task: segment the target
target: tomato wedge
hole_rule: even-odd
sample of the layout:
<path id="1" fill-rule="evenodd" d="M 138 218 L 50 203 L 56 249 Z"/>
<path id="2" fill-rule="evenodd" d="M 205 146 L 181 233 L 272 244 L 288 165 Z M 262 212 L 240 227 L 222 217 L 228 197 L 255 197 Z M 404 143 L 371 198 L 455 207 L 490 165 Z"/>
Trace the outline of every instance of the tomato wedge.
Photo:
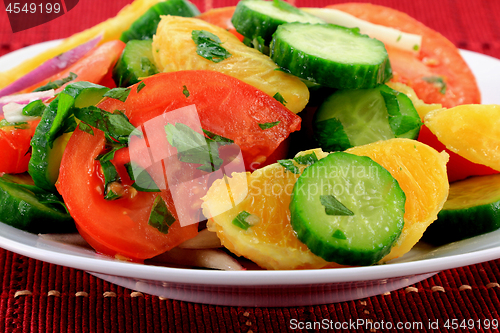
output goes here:
<path id="1" fill-rule="evenodd" d="M 138 84 L 131 87 L 130 93 L 125 103 L 115 99 L 107 99 L 100 103 L 99 107 L 107 111 L 122 110 L 132 123 L 137 126 L 164 113 L 191 105 L 196 106 L 203 129 L 232 140 L 240 148 L 248 170 L 254 169 L 264 162 L 269 163 L 268 158 L 291 133 L 300 129 L 301 118 L 291 112 L 278 101 L 259 90 L 237 79 L 215 71 L 193 70 L 157 74 L 142 81 L 145 87 L 137 93 Z M 258 125 L 276 124 L 269 128 L 263 129 Z"/>
<path id="2" fill-rule="evenodd" d="M 96 47 L 80 60 L 65 70 L 44 81 L 40 82 L 33 86 L 23 91 L 26 92 L 30 92 L 37 88 L 46 84 L 50 81 L 52 82 L 58 80 L 68 77 L 71 72 L 76 74 L 77 78 L 71 82 L 86 81 L 93 83 L 107 85 L 109 82 L 110 73 L 114 65 L 120 56 L 125 46 L 124 42 L 117 40 L 113 40 Z M 62 86 L 58 91 L 63 90 Z"/>
<path id="3" fill-rule="evenodd" d="M 438 151 L 445 151 L 450 155 L 447 165 L 447 169 L 448 179 L 450 183 L 456 181 L 464 179 L 473 176 L 489 175 L 498 173 L 498 171 L 484 165 L 474 163 L 455 153 L 447 149 L 445 145 L 441 143 L 435 135 L 424 125 L 421 128 L 418 139 L 419 141 L 427 144 Z"/>
<path id="4" fill-rule="evenodd" d="M 422 46 L 419 52 L 405 51 L 386 45 L 394 75 L 393 80 L 407 84 L 414 89 L 418 97 L 427 103 L 438 103 L 446 107 L 451 107 L 462 104 L 480 104 L 480 92 L 473 74 L 461 56 L 458 49 L 445 37 L 404 13 L 387 7 L 365 3 L 348 3 L 327 6 L 327 8 L 333 8 L 344 11 L 361 19 L 377 24 L 395 28 L 404 32 L 422 35 Z M 444 83 L 439 85 L 440 79 Z"/>
<path id="5" fill-rule="evenodd" d="M 94 136 L 77 129 L 69 141 L 62 159 L 59 178 L 56 186 L 76 223 L 79 232 L 96 251 L 108 255 L 127 260 L 140 261 L 160 254 L 197 235 L 197 225 L 182 227 L 175 221 L 166 235 L 148 224 L 150 212 L 158 192 L 138 192 L 129 186 L 124 186 L 125 195 L 117 200 L 105 200 L 103 193 L 104 189 L 100 165 L 95 159 L 104 149 L 105 139 L 104 133 L 94 128 Z"/>
<path id="6" fill-rule="evenodd" d="M 25 124 L 17 126 L 10 126 L 0 127 L 0 174 L 5 173 L 9 173 L 13 174 L 26 172 L 28 169 L 28 164 L 31 156 L 30 147 L 30 142 L 32 138 L 39 120 L 34 121 L 30 121 Z M 0 116 L 0 120 L 4 119 Z"/>

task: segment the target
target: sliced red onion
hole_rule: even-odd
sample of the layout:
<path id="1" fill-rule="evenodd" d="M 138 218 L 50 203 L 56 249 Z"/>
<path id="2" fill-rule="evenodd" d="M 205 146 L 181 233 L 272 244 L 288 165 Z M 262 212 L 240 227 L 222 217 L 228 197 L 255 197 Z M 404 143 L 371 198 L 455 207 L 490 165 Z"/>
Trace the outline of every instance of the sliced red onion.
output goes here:
<path id="1" fill-rule="evenodd" d="M 27 117 L 22 115 L 22 108 L 33 101 L 38 100 L 47 101 L 55 96 L 55 89 L 45 91 L 30 93 L 13 95 L 5 96 L 0 98 L 0 116 L 4 114 L 6 121 L 13 122 L 26 121 L 32 117 Z M 14 121 L 8 119 L 17 119 L 21 116 L 27 118 L 24 120 L 20 120 Z M 20 106 L 21 110 L 19 111 L 16 105 Z"/>
<path id="2" fill-rule="evenodd" d="M 12 83 L 6 87 L 0 90 L 0 97 L 10 95 L 29 87 L 60 72 L 73 64 L 83 57 L 87 53 L 102 39 L 101 34 L 95 38 L 72 49 L 53 58 L 48 60 L 32 71 Z"/>

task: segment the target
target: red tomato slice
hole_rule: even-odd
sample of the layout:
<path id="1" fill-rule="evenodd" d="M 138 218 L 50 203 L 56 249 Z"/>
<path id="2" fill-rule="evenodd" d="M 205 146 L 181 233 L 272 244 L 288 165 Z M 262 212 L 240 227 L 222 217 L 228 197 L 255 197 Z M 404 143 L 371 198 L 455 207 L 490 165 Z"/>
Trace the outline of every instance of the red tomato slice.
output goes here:
<path id="1" fill-rule="evenodd" d="M 480 104 L 480 92 L 474 76 L 454 45 L 448 39 L 404 13 L 387 7 L 365 3 L 347 3 L 328 6 L 327 7 L 341 10 L 364 20 L 377 24 L 395 28 L 404 32 L 418 34 L 423 36 L 422 45 L 420 53 L 405 51 L 392 47 L 386 46 L 389 56 L 394 75 L 393 80 L 402 82 L 412 87 L 415 91 L 418 97 L 427 103 L 439 103 L 446 107 L 451 107 L 462 104 Z M 444 95 L 441 91 L 441 87 L 433 83 L 428 82 L 428 77 L 441 77 L 446 83 L 446 90 Z"/>
<path id="2" fill-rule="evenodd" d="M 33 86 L 23 91 L 25 92 L 29 92 L 52 81 L 59 80 L 69 76 L 70 71 L 78 76 L 73 82 L 82 81 L 86 81 L 98 84 L 100 83 L 105 85 L 110 82 L 106 79 L 110 74 L 114 65 L 120 56 L 125 46 L 124 42 L 117 40 L 113 40 L 96 47 L 80 60 L 65 70 L 44 81 L 40 82 Z M 60 91 L 64 88 L 62 87 L 57 90 Z"/>
<path id="3" fill-rule="evenodd" d="M 162 233 L 148 224 L 149 216 L 155 197 L 160 194 L 153 192 L 137 192 L 129 186 L 124 186 L 125 196 L 117 200 L 111 201 L 104 199 L 103 192 L 103 182 L 99 162 L 94 159 L 103 151 L 105 140 L 103 132 L 94 129 L 94 136 L 77 129 L 73 134 L 67 146 L 62 159 L 59 177 L 56 186 L 76 223 L 78 230 L 90 245 L 98 252 L 123 259 L 138 261 L 156 256 L 174 247 L 197 234 L 198 225 L 190 225 L 182 228 L 177 220 L 170 228 L 167 234 Z M 171 200 L 165 192 L 162 196 L 167 203 Z M 175 214 L 170 205 L 170 210 Z"/>
<path id="4" fill-rule="evenodd" d="M 39 120 L 34 121 L 29 121 L 28 124 L 18 128 L 12 126 L 8 126 L 0 128 L 0 174 L 5 173 L 9 173 L 13 174 L 27 172 L 29 160 L 31 156 L 30 147 L 30 142 L 32 137 L 39 122 Z M 0 116 L 0 120 L 4 119 Z"/>
<path id="5" fill-rule="evenodd" d="M 489 175 L 498 173 L 499 172 L 484 165 L 474 163 L 455 153 L 447 149 L 425 125 L 421 127 L 418 140 L 427 144 L 439 151 L 445 150 L 450 156 L 447 166 L 448 179 L 450 183 L 454 181 L 461 180 L 471 176 Z"/>
<path id="6" fill-rule="evenodd" d="M 271 162 L 267 159 L 291 133 L 300 129 L 301 118 L 291 112 L 276 100 L 259 90 L 237 79 L 218 72 L 201 70 L 199 71 L 182 71 L 158 74 L 143 80 L 145 87 L 137 94 L 137 85 L 131 86 L 131 91 L 125 103 L 112 99 L 107 99 L 100 103 L 99 107 L 110 112 L 117 110 L 124 111 L 131 123 L 137 126 L 164 113 L 195 104 L 203 129 L 232 140 L 238 145 L 242 152 L 247 169 L 255 169 L 256 163 Z M 258 124 L 274 123 L 278 121 L 277 125 L 265 130 L 260 128 Z"/>
<path id="7" fill-rule="evenodd" d="M 214 9 L 209 10 L 205 12 L 198 16 L 198 18 L 203 20 L 214 25 L 221 27 L 227 30 L 233 34 L 241 40 L 242 42 L 244 37 L 236 31 L 231 21 L 231 19 L 235 10 L 236 6 L 230 7 L 225 7 Z"/>

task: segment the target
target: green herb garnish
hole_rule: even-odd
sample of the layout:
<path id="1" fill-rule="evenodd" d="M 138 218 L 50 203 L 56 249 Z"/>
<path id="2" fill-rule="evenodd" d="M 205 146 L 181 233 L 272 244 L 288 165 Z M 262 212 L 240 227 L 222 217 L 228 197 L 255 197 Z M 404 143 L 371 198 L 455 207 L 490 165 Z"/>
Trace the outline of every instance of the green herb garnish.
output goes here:
<path id="1" fill-rule="evenodd" d="M 293 160 L 289 159 L 285 160 L 278 160 L 278 163 L 288 171 L 289 171 L 295 174 L 299 174 L 300 172 L 299 168 L 293 163 Z"/>
<path id="2" fill-rule="evenodd" d="M 276 92 L 274 96 L 272 97 L 275 99 L 283 105 L 285 106 L 287 102 L 279 92 Z"/>
<path id="3" fill-rule="evenodd" d="M 340 202 L 332 195 L 320 195 L 320 200 L 321 204 L 325 207 L 325 212 L 327 215 L 342 216 L 353 216 L 354 214 L 353 212 L 346 207 Z"/>
<path id="4" fill-rule="evenodd" d="M 251 215 L 251 214 L 245 211 L 242 211 L 233 219 L 232 224 L 242 229 L 247 230 L 250 226 L 250 225 L 247 221 L 246 223 L 246 218 Z"/>
<path id="5" fill-rule="evenodd" d="M 315 153 L 313 151 L 312 153 L 296 157 L 294 159 L 298 164 L 305 165 L 311 165 L 317 162 L 318 160 L 318 159 Z"/>
<path id="6" fill-rule="evenodd" d="M 280 122 L 281 121 L 277 121 L 275 122 L 261 123 L 258 124 L 261 129 L 264 130 L 271 128 L 279 124 Z"/>
<path id="7" fill-rule="evenodd" d="M 36 88 L 33 92 L 47 91 L 53 89 L 57 89 L 61 87 L 65 84 L 77 78 L 77 74 L 70 72 L 68 76 L 62 79 L 51 82 L 49 81 L 46 85 Z"/>
<path id="8" fill-rule="evenodd" d="M 347 238 L 344 233 L 345 232 L 343 232 L 339 229 L 338 229 L 333 233 L 332 237 L 335 238 L 342 240 L 346 240 Z"/>
<path id="9" fill-rule="evenodd" d="M 233 140 L 229 139 L 213 133 L 207 130 L 203 129 L 202 130 L 207 137 L 212 140 L 216 142 L 220 145 L 224 145 L 233 144 L 234 142 Z"/>
<path id="10" fill-rule="evenodd" d="M 0 121 L 0 128 L 7 127 L 13 127 L 16 129 L 24 129 L 28 128 L 28 123 L 26 122 L 19 122 L 11 123 L 4 119 L 3 119 L 1 120 Z"/>
<path id="11" fill-rule="evenodd" d="M 440 93 L 444 95 L 445 94 L 447 89 L 447 85 L 442 76 L 431 76 L 429 77 L 422 77 L 423 80 L 434 85 L 438 88 Z"/>
<path id="12" fill-rule="evenodd" d="M 120 178 L 118 173 L 115 167 L 111 161 L 114 157 L 116 151 L 124 147 L 124 145 L 113 147 L 109 152 L 100 155 L 96 158 L 100 163 L 104 177 L 104 198 L 107 200 L 115 200 L 120 198 L 121 196 L 120 194 L 116 193 L 110 189 L 110 184 L 115 182 L 119 182 Z"/>
<path id="13" fill-rule="evenodd" d="M 126 116 L 121 111 L 116 111 L 113 113 L 107 112 L 94 106 L 74 110 L 75 117 L 81 120 L 81 121 L 102 131 L 109 136 L 121 143 L 128 143 L 129 136 L 134 135 L 141 135 L 142 133 L 131 124 Z"/>
<path id="14" fill-rule="evenodd" d="M 94 135 L 94 131 L 93 131 L 92 127 L 83 122 L 80 122 L 79 127 L 79 129 L 93 136 Z"/>
<path id="15" fill-rule="evenodd" d="M 162 233 L 168 234 L 170 228 L 176 220 L 175 218 L 169 210 L 165 202 L 159 194 L 155 199 L 152 210 L 149 217 L 148 224 L 156 229 Z"/>
<path id="16" fill-rule="evenodd" d="M 388 121 L 392 131 L 397 136 L 401 135 L 422 125 L 421 119 L 404 115 L 401 112 L 398 98 L 399 92 L 390 88 L 384 85 L 380 91 L 380 92 L 385 102 L 388 114 Z"/>
<path id="17" fill-rule="evenodd" d="M 185 84 L 183 87 L 183 91 L 182 91 L 185 97 L 187 98 L 191 95 L 190 94 Z"/>
<path id="18" fill-rule="evenodd" d="M 216 63 L 220 62 L 230 57 L 231 57 L 231 53 L 221 46 L 221 41 L 219 37 L 207 31 L 203 30 L 192 30 L 192 38 L 197 46 L 196 53 L 206 59 Z"/>
<path id="19" fill-rule="evenodd" d="M 136 92 L 138 93 L 146 86 L 144 82 L 142 81 L 138 84 Z"/>
<path id="20" fill-rule="evenodd" d="M 165 127 L 168 142 L 174 147 L 177 148 L 179 160 L 186 163 L 202 164 L 198 169 L 201 170 L 211 172 L 218 170 L 222 165 L 223 161 L 219 156 L 218 150 L 219 146 L 219 142 L 211 138 L 208 138 L 192 129 L 186 125 L 181 123 L 177 123 L 174 125 L 168 123 Z M 227 144 L 229 143 L 223 142 L 220 144 Z"/>
<path id="21" fill-rule="evenodd" d="M 122 101 L 120 102 L 125 102 L 129 95 L 131 90 L 130 88 L 115 88 L 106 92 L 103 96 L 104 97 L 108 97 L 114 99 Z"/>
<path id="22" fill-rule="evenodd" d="M 130 178 L 133 182 L 132 187 L 141 192 L 160 192 L 160 190 L 152 178 L 150 174 L 136 163 L 131 162 L 124 165 Z"/>

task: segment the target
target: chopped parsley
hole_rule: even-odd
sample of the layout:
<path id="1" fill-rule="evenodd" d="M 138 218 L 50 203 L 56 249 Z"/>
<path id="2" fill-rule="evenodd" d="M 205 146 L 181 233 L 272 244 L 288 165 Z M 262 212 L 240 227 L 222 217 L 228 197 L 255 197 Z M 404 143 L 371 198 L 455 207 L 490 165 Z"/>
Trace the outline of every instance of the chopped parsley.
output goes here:
<path id="1" fill-rule="evenodd" d="M 279 102 L 285 106 L 287 102 L 279 92 L 275 92 L 277 93 L 272 97 L 275 99 Z"/>
<path id="2" fill-rule="evenodd" d="M 141 192 L 160 192 L 159 188 L 154 181 L 149 173 L 135 162 L 131 162 L 124 165 L 130 178 L 133 182 L 132 187 Z"/>
<path id="3" fill-rule="evenodd" d="M 343 232 L 339 229 L 338 229 L 333 233 L 332 237 L 335 238 L 342 240 L 346 240 L 347 238 L 344 233 L 345 232 Z"/>
<path id="4" fill-rule="evenodd" d="M 0 122 L 0 128 L 7 127 L 13 127 L 16 129 L 24 129 L 28 128 L 28 123 L 26 122 L 19 122 L 11 123 L 4 119 L 1 119 Z"/>
<path id="5" fill-rule="evenodd" d="M 285 160 L 278 160 L 278 162 L 281 166 L 285 168 L 285 170 L 289 171 L 295 174 L 299 174 L 300 172 L 299 168 L 293 163 L 293 160 L 289 159 Z"/>
<path id="6" fill-rule="evenodd" d="M 279 121 L 275 121 L 277 122 L 260 123 L 258 124 L 261 129 L 264 130 L 271 128 L 278 125 L 281 122 Z"/>
<path id="7" fill-rule="evenodd" d="M 148 224 L 156 229 L 162 233 L 168 234 L 170 228 L 176 220 L 175 218 L 169 210 L 165 202 L 159 194 L 155 199 L 152 210 L 149 217 Z"/>
<path id="8" fill-rule="evenodd" d="M 183 87 L 183 91 L 182 91 L 185 97 L 188 98 L 190 95 L 189 91 L 186 86 L 185 84 Z"/>
<path id="9" fill-rule="evenodd" d="M 298 164 L 305 165 L 311 165 L 317 162 L 318 160 L 318 159 L 315 153 L 313 151 L 312 153 L 296 157 L 294 159 Z"/>
<path id="10" fill-rule="evenodd" d="M 204 30 L 192 30 L 192 38 L 197 46 L 196 53 L 206 59 L 216 63 L 218 63 L 232 56 L 232 54 L 222 47 L 220 38 L 212 33 Z"/>
<path id="11" fill-rule="evenodd" d="M 234 142 L 233 140 L 229 139 L 213 133 L 207 130 L 203 129 L 202 130 L 207 137 L 212 140 L 220 144 L 220 145 L 224 145 L 233 144 Z"/>
<path id="12" fill-rule="evenodd" d="M 320 195 L 320 200 L 321 204 L 325 207 L 325 212 L 327 215 L 342 216 L 353 216 L 354 214 L 353 212 L 346 207 L 332 195 Z"/>
<path id="13" fill-rule="evenodd" d="M 106 92 L 103 96 L 104 97 L 108 97 L 114 99 L 122 101 L 120 102 L 125 102 L 129 95 L 131 90 L 130 88 L 115 88 Z"/>
<path id="14" fill-rule="evenodd" d="M 250 225 L 246 220 L 246 218 L 250 216 L 251 214 L 246 211 L 242 211 L 233 219 L 232 224 L 242 229 L 247 230 L 250 226 Z"/>
<path id="15" fill-rule="evenodd" d="M 65 84 L 77 78 L 77 74 L 70 72 L 68 76 L 62 79 L 53 81 L 54 82 L 49 81 L 46 85 L 36 88 L 33 92 L 47 91 L 53 89 L 57 89 L 61 87 Z"/>
<path id="16" fill-rule="evenodd" d="M 108 136 L 121 143 L 128 143 L 129 137 L 131 135 L 141 135 L 142 133 L 131 124 L 126 116 L 122 112 L 117 110 L 113 113 L 107 112 L 94 106 L 90 106 L 85 108 L 75 108 L 74 113 L 75 117 L 88 125 L 92 126 L 104 132 Z"/>
<path id="17" fill-rule="evenodd" d="M 185 124 L 179 123 L 174 124 L 176 125 L 168 124 L 165 126 L 165 130 L 168 142 L 174 147 L 177 148 L 179 160 L 186 163 L 202 164 L 198 169 L 208 172 L 212 172 L 218 170 L 222 166 L 223 161 L 219 156 L 218 150 L 220 145 L 226 145 L 234 142 L 231 140 L 204 130 L 203 130 L 207 137 L 195 131 Z"/>
<path id="18" fill-rule="evenodd" d="M 138 84 L 136 92 L 138 93 L 146 86 L 144 82 L 142 81 Z"/>
<path id="19" fill-rule="evenodd" d="M 431 76 L 429 77 L 422 77 L 423 80 L 427 82 L 432 84 L 438 88 L 440 93 L 444 95 L 445 94 L 447 89 L 447 85 L 442 76 Z"/>

